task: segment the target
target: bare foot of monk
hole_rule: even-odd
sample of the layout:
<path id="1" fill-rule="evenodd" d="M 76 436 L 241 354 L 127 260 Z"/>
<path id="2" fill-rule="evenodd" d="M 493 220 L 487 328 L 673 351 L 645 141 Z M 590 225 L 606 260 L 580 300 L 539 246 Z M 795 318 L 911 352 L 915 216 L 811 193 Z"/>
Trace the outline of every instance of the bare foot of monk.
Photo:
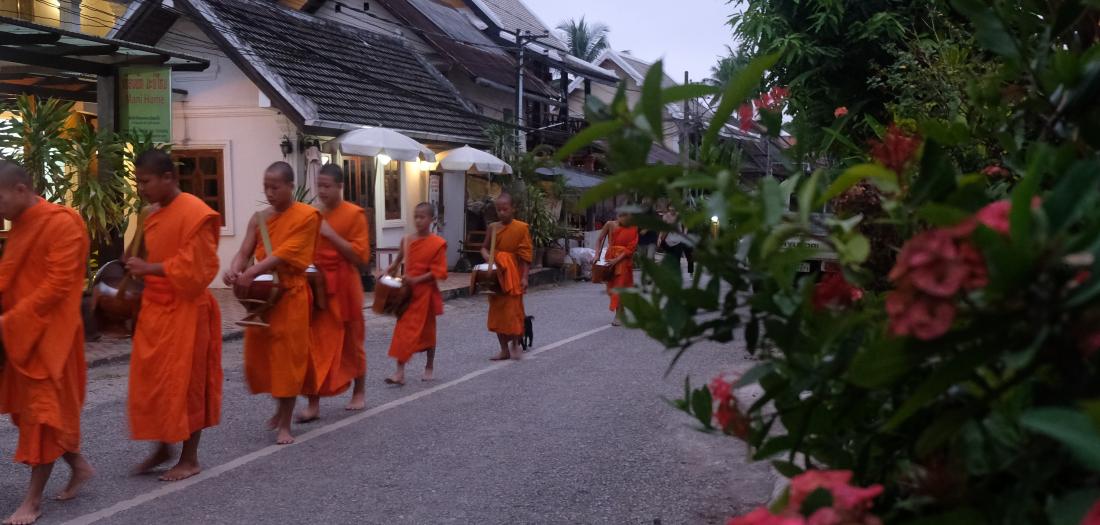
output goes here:
<path id="1" fill-rule="evenodd" d="M 268 430 L 274 431 L 278 428 L 278 424 L 279 414 L 277 413 L 271 417 L 267 422 L 267 426 Z"/>
<path id="2" fill-rule="evenodd" d="M 95 471 L 88 461 L 80 454 L 76 453 L 67 453 L 62 457 L 69 465 L 71 469 L 71 476 L 67 485 L 54 499 L 62 501 L 70 500 L 76 497 L 83 485 L 95 475 Z"/>
<path id="3" fill-rule="evenodd" d="M 306 409 L 300 411 L 296 417 L 295 422 L 300 423 L 307 423 L 319 420 L 319 415 L 320 411 L 319 404 L 319 397 L 316 398 L 311 396 Z"/>
<path id="4" fill-rule="evenodd" d="M 281 445 L 287 445 L 295 443 L 295 438 L 291 433 L 289 428 L 281 428 L 278 432 L 276 444 Z"/>
<path id="5" fill-rule="evenodd" d="M 425 368 L 424 372 L 422 376 L 422 381 L 427 382 L 433 381 L 434 377 L 434 368 Z"/>
<path id="6" fill-rule="evenodd" d="M 506 352 L 502 350 L 499 354 L 489 359 L 492 361 L 501 361 L 508 360 L 510 359 L 510 355 Z"/>
<path id="7" fill-rule="evenodd" d="M 158 480 L 171 482 L 174 481 L 179 481 L 196 475 L 201 472 L 201 468 L 199 464 L 190 462 L 185 462 L 182 460 L 161 476 Z"/>
<path id="8" fill-rule="evenodd" d="M 3 525 L 28 525 L 36 522 L 41 515 L 40 504 L 26 501 L 24 501 L 21 505 L 13 514 L 3 521 Z"/>
<path id="9" fill-rule="evenodd" d="M 365 393 L 361 392 L 354 393 L 352 398 L 346 406 L 344 410 L 353 411 L 359 411 L 365 409 L 366 405 L 365 397 Z"/>
<path id="10" fill-rule="evenodd" d="M 391 377 L 386 378 L 384 381 L 387 385 L 391 385 L 404 386 L 405 384 L 404 377 L 402 376 L 396 375 Z"/>
<path id="11" fill-rule="evenodd" d="M 157 467 L 171 460 L 173 456 L 173 451 L 170 446 L 161 444 L 157 446 L 153 453 L 147 459 L 132 470 L 132 475 L 141 475 L 148 474 Z"/>

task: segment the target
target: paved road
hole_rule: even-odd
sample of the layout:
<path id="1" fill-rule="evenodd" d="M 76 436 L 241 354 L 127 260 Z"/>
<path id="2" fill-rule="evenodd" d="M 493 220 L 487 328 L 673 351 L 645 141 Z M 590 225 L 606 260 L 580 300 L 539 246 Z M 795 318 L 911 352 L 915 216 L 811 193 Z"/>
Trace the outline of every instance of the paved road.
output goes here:
<path id="1" fill-rule="evenodd" d="M 188 524 L 193 523 L 636 523 L 641 524 L 718 523 L 767 499 L 774 484 L 765 464 L 747 465 L 744 446 L 732 439 L 696 432 L 686 417 L 670 408 L 662 399 L 679 395 L 685 374 L 704 382 L 718 370 L 747 368 L 752 364 L 734 347 L 703 346 L 689 353 L 668 378 L 663 375 L 672 356 L 637 332 L 607 326 L 606 298 L 598 286 L 580 284 L 536 291 L 528 299 L 528 312 L 536 317 L 536 352 L 524 362 L 495 364 L 486 360 L 495 350 L 495 339 L 484 330 L 485 302 L 476 298 L 449 302 L 439 325 L 440 348 L 434 384 L 417 381 L 422 357 L 412 361 L 409 387 L 395 388 L 381 384 L 394 365 L 385 355 L 393 322 L 387 319 L 372 321 L 368 329 L 368 412 L 344 413 L 344 398 L 324 400 L 322 421 L 298 427 L 299 444 L 277 448 L 263 424 L 273 408 L 269 397 L 249 395 L 242 380 L 240 343 L 226 345 L 223 423 L 203 436 L 204 474 L 186 481 L 168 485 L 150 477 L 129 477 L 126 470 L 147 452 L 147 444 L 128 441 L 125 414 L 126 364 L 91 369 L 84 423 L 84 451 L 100 472 L 79 499 L 67 503 L 47 502 L 42 523 Z M 0 426 L 0 513 L 17 506 L 28 470 L 9 461 L 17 437 L 8 422 Z M 55 493 L 68 471 L 60 465 L 48 492 Z"/>

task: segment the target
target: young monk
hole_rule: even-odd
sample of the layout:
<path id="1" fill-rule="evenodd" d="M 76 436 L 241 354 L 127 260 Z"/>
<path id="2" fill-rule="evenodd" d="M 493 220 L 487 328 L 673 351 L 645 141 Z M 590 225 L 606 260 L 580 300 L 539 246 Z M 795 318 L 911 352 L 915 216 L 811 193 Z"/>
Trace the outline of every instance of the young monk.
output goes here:
<path id="1" fill-rule="evenodd" d="M 62 457 L 72 470 L 70 482 L 57 496 L 58 501 L 74 498 L 83 484 L 94 475 L 94 470 L 80 453 L 80 416 L 85 397 L 86 372 L 81 304 L 90 239 L 83 221 L 75 211 L 46 201 L 35 194 L 31 177 L 24 168 L 13 163 L 0 161 L 0 218 L 11 221 L 13 226 L 0 260 L 0 338 L 5 356 L 0 362 L 0 413 L 7 413 L 20 432 L 14 459 L 31 467 L 30 484 L 23 502 L 3 523 L 7 525 L 33 524 L 41 515 L 41 501 L 56 460 Z"/>
<path id="2" fill-rule="evenodd" d="M 291 420 L 297 395 L 302 391 L 308 367 L 310 342 L 310 321 L 312 298 L 304 272 L 313 261 L 321 220 L 320 214 L 315 208 L 294 200 L 294 175 L 291 166 L 284 162 L 275 162 L 264 172 L 264 193 L 271 207 L 262 211 L 250 221 L 242 246 L 224 277 L 225 284 L 247 289 L 258 275 L 275 272 L 285 291 L 278 303 L 264 315 L 270 327 L 249 326 L 245 329 L 244 358 L 246 380 L 253 394 L 269 393 L 276 401 L 276 414 L 268 421 L 269 428 L 277 431 L 276 443 L 282 445 L 294 443 Z M 257 217 L 265 221 L 270 237 L 273 253 L 268 253 L 263 245 Z M 248 267 L 249 259 L 254 255 L 257 263 Z"/>
<path id="3" fill-rule="evenodd" d="M 405 382 L 405 365 L 415 353 L 426 352 L 426 365 L 422 380 L 429 381 L 433 380 L 436 343 L 436 316 L 443 314 L 443 302 L 437 281 L 447 279 L 446 241 L 430 231 L 435 217 L 434 207 L 428 203 L 421 203 L 415 208 L 414 221 L 417 232 L 404 238 L 398 256 L 391 264 L 386 273 L 393 275 L 403 262 L 405 266 L 404 284 L 411 287 L 411 298 L 408 308 L 397 321 L 388 355 L 397 361 L 397 369 L 393 376 L 386 379 L 385 383 L 403 386 Z"/>
<path id="4" fill-rule="evenodd" d="M 607 263 L 612 266 L 612 276 L 606 283 L 608 293 L 610 297 L 610 309 L 616 313 L 611 325 L 621 326 L 623 309 L 620 300 L 619 294 L 615 293 L 616 289 L 627 288 L 634 286 L 633 271 L 633 256 L 637 248 L 639 240 L 638 227 L 630 224 L 631 215 L 620 211 L 616 221 L 608 221 L 600 232 L 597 242 L 596 254 L 601 254 L 605 241 L 609 242 L 605 258 Z"/>
<path id="5" fill-rule="evenodd" d="M 527 224 L 514 218 L 515 209 L 512 197 L 503 192 L 494 202 L 499 221 L 489 226 L 490 237 L 481 250 L 485 260 L 489 261 L 492 236 L 496 236 L 495 264 L 501 273 L 502 293 L 491 295 L 489 299 L 488 329 L 497 334 L 500 350 L 499 354 L 490 360 L 522 359 L 521 339 L 525 332 L 525 314 L 523 298 L 527 288 L 529 267 L 533 257 L 532 242 Z"/>
<path id="6" fill-rule="evenodd" d="M 303 392 L 308 396 L 309 403 L 307 409 L 299 414 L 297 420 L 301 423 L 313 421 L 319 418 L 320 397 L 336 396 L 346 390 L 354 380 L 353 396 L 345 410 L 362 410 L 365 406 L 365 387 L 366 359 L 364 347 L 365 323 L 363 312 L 364 296 L 358 269 L 370 260 L 370 245 L 367 219 L 363 209 L 342 199 L 344 176 L 340 167 L 334 164 L 324 165 L 317 178 L 317 196 L 323 207 L 319 241 L 315 256 L 315 265 L 324 277 L 328 303 L 326 309 L 314 310 L 311 322 L 311 343 L 309 367 Z"/>
<path id="7" fill-rule="evenodd" d="M 150 150 L 136 157 L 135 166 L 138 193 L 150 206 L 145 212 L 143 246 L 148 256 L 130 256 L 125 264 L 131 274 L 144 279 L 141 310 L 133 337 L 128 406 L 132 439 L 158 442 L 152 454 L 134 470 L 136 474 L 145 474 L 174 457 L 173 443 L 184 442 L 178 463 L 159 478 L 163 481 L 177 481 L 199 474 L 198 448 L 202 430 L 219 424 L 223 378 L 221 364 L 222 339 L 220 309 L 208 287 L 218 273 L 219 264 L 217 252 L 221 224 L 220 215 L 195 196 L 181 192 L 171 156 L 161 151 Z"/>

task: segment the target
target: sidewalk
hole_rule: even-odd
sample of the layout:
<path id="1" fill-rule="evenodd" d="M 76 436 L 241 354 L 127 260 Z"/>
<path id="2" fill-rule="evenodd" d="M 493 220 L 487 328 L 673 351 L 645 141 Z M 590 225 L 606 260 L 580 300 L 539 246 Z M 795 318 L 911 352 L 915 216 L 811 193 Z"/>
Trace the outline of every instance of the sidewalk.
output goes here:
<path id="1" fill-rule="evenodd" d="M 85 343 L 85 355 L 88 367 L 96 366 L 128 360 L 131 349 L 131 337 L 105 333 L 99 341 Z M 235 323 L 245 317 L 246 311 L 235 298 L 230 289 L 210 289 L 220 306 L 222 318 L 222 333 L 224 342 L 243 339 L 243 328 Z M 440 283 L 440 288 L 444 301 L 469 296 L 470 273 L 451 273 L 446 280 Z M 530 282 L 531 287 L 560 283 L 564 277 L 562 270 L 544 268 L 531 271 Z M 364 312 L 367 319 L 380 317 L 370 309 L 373 302 L 373 293 L 365 293 Z"/>

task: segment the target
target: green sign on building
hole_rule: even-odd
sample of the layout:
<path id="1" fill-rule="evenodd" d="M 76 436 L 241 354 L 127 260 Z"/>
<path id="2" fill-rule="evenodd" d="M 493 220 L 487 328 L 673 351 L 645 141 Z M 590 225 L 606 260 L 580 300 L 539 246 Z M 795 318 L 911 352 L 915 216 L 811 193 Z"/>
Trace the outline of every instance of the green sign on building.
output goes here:
<path id="1" fill-rule="evenodd" d="M 137 67 L 120 68 L 120 129 L 125 132 L 150 132 L 154 141 L 167 143 L 171 141 L 172 112 L 171 101 L 171 70 L 167 67 Z"/>

